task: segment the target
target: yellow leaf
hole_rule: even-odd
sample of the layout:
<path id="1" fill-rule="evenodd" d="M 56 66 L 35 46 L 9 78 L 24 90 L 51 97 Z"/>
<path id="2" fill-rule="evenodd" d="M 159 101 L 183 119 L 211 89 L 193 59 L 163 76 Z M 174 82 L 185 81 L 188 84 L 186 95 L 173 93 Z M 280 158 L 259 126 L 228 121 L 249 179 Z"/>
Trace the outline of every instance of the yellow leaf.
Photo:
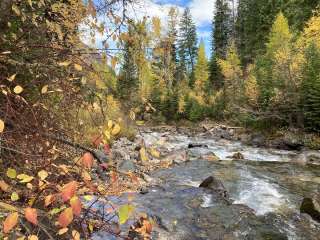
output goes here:
<path id="1" fill-rule="evenodd" d="M 66 67 L 70 65 L 72 63 L 69 61 L 66 61 L 58 63 L 59 67 L 60 66 Z"/>
<path id="2" fill-rule="evenodd" d="M 60 225 L 61 226 L 65 228 L 66 227 L 73 221 L 73 212 L 72 208 L 66 208 L 59 216 L 58 221 Z"/>
<path id="3" fill-rule="evenodd" d="M 1 134 L 4 130 L 5 126 L 4 121 L 0 119 L 0 132 Z"/>
<path id="4" fill-rule="evenodd" d="M 63 228 L 58 231 L 58 235 L 62 235 L 66 233 L 67 231 L 68 233 L 68 228 L 66 227 L 67 228 Z"/>
<path id="5" fill-rule="evenodd" d="M 9 178 L 14 179 L 16 178 L 17 174 L 15 169 L 9 168 L 8 167 L 6 174 Z"/>
<path id="6" fill-rule="evenodd" d="M 78 231 L 74 230 L 72 232 L 72 240 L 80 240 L 80 233 Z"/>
<path id="7" fill-rule="evenodd" d="M 14 74 L 12 75 L 8 78 L 6 79 L 11 82 L 15 80 L 17 74 Z"/>
<path id="8" fill-rule="evenodd" d="M 74 64 L 74 68 L 78 71 L 82 71 L 82 66 L 78 64 Z"/>
<path id="9" fill-rule="evenodd" d="M 42 170 L 38 172 L 38 175 L 41 180 L 45 180 L 48 176 L 48 172 L 44 170 Z"/>
<path id="10" fill-rule="evenodd" d="M 20 180 L 20 183 L 27 183 L 31 182 L 34 178 L 34 177 L 24 174 L 20 174 L 16 177 Z"/>
<path id="11" fill-rule="evenodd" d="M 23 92 L 23 88 L 19 85 L 18 85 L 13 89 L 14 93 L 19 94 Z"/>
<path id="12" fill-rule="evenodd" d="M 11 195 L 11 200 L 14 201 L 20 200 L 19 199 L 19 195 L 15 192 L 14 191 Z"/>
<path id="13" fill-rule="evenodd" d="M 106 130 L 104 133 L 104 134 L 108 141 L 109 139 L 110 141 L 111 136 L 109 130 Z"/>
<path id="14" fill-rule="evenodd" d="M 3 231 L 6 235 L 8 233 L 17 225 L 19 216 L 17 212 L 15 212 L 11 214 L 7 216 L 7 217 L 3 223 Z"/>
<path id="15" fill-rule="evenodd" d="M 32 235 L 28 237 L 28 240 L 38 240 L 38 237 L 36 235 Z"/>
<path id="16" fill-rule="evenodd" d="M 12 7 L 13 12 L 18 16 L 22 15 L 21 14 L 21 11 L 20 10 L 16 4 L 13 4 Z"/>
<path id="17" fill-rule="evenodd" d="M 92 201 L 94 197 L 91 195 L 85 195 L 83 198 L 87 201 Z"/>
<path id="18" fill-rule="evenodd" d="M 113 126 L 113 121 L 111 120 L 109 120 L 107 124 L 107 125 L 110 130 Z"/>
<path id="19" fill-rule="evenodd" d="M 146 150 L 143 146 L 140 150 L 140 155 L 141 161 L 146 162 L 144 161 L 148 161 L 147 152 L 146 154 Z"/>
<path id="20" fill-rule="evenodd" d="M 9 188 L 9 186 L 5 181 L 1 180 L 0 181 L 0 189 L 5 192 L 8 192 Z"/>
<path id="21" fill-rule="evenodd" d="M 44 85 L 46 86 L 43 86 L 41 90 L 41 94 L 43 94 L 47 93 L 48 89 L 48 85 Z"/>
<path id="22" fill-rule="evenodd" d="M 123 224 L 127 221 L 130 216 L 130 215 L 134 209 L 135 208 L 131 205 L 125 205 L 121 206 L 118 210 L 119 223 L 122 224 Z"/>
<path id="23" fill-rule="evenodd" d="M 135 112 L 134 111 L 130 111 L 130 112 L 129 116 L 132 121 L 134 121 L 136 117 L 135 114 Z"/>
<path id="24" fill-rule="evenodd" d="M 115 125 L 112 130 L 111 133 L 114 137 L 115 136 L 119 134 L 121 130 L 121 128 L 119 124 L 115 124 Z"/>
<path id="25" fill-rule="evenodd" d="M 144 125 L 144 121 L 136 121 L 136 123 L 139 127 L 140 126 Z"/>
<path id="26" fill-rule="evenodd" d="M 153 148 L 151 148 L 150 152 L 152 156 L 156 158 L 160 158 L 160 152 Z"/>

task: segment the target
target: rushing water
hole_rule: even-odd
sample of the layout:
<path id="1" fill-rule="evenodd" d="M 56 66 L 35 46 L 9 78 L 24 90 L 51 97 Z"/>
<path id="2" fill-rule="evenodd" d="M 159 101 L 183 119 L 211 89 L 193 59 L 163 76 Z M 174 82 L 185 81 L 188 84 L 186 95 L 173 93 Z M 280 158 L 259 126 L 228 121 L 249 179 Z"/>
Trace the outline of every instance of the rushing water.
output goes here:
<path id="1" fill-rule="evenodd" d="M 292 163 L 292 159 L 298 155 L 294 152 L 246 146 L 239 142 L 210 139 L 201 136 L 193 137 L 180 134 L 150 132 L 141 134 L 148 147 L 155 147 L 179 154 L 181 150 L 187 149 L 188 144 L 193 143 L 204 145 L 203 147 L 195 148 L 188 150 L 188 161 L 167 169 L 158 170 L 150 175 L 161 188 L 152 188 L 146 196 L 137 196 L 135 204 L 143 209 L 148 208 L 154 212 L 162 214 L 163 222 L 169 222 L 177 216 L 181 216 L 182 220 L 188 218 L 188 214 L 184 215 L 183 211 L 188 211 L 181 202 L 195 202 L 193 198 L 186 200 L 192 195 L 199 196 L 199 207 L 211 211 L 221 217 L 220 221 L 232 222 L 236 217 L 228 214 L 228 208 L 222 207 L 211 193 L 197 191 L 199 184 L 207 177 L 212 175 L 221 180 L 225 186 L 235 204 L 243 204 L 254 210 L 255 215 L 272 226 L 277 228 L 281 233 L 285 234 L 287 239 L 295 240 L 304 239 L 320 239 L 320 226 L 312 220 L 303 216 L 299 212 L 299 207 L 304 196 L 320 190 L 319 183 L 320 169 L 316 167 L 300 166 Z M 163 237 L 158 239 L 213 239 L 210 234 L 210 230 L 205 227 L 206 231 L 200 238 L 196 237 L 200 230 L 192 230 L 198 233 L 192 237 L 187 237 L 180 232 L 189 232 L 194 226 L 188 225 L 178 232 L 180 233 L 174 237 Z M 233 230 L 233 239 L 250 239 L 247 234 L 252 229 L 239 227 L 239 230 Z M 221 161 L 211 161 L 202 160 L 202 156 L 214 153 Z M 231 160 L 230 156 L 240 151 L 246 160 Z M 284 239 L 279 237 L 267 237 L 262 239 Z M 196 216 L 207 214 L 195 212 Z M 173 223 L 168 223 L 169 227 Z M 225 226 L 229 226 L 227 222 Z"/>

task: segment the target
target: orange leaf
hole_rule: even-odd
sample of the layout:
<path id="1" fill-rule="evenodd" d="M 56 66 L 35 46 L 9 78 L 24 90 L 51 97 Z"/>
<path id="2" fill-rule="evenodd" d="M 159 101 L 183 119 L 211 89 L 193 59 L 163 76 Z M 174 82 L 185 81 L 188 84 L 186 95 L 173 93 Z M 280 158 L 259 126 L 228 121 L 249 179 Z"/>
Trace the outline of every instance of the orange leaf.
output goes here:
<path id="1" fill-rule="evenodd" d="M 82 158 L 82 162 L 83 166 L 89 169 L 91 169 L 91 168 L 93 164 L 93 159 L 94 159 L 91 153 L 88 152 L 84 154 Z"/>
<path id="2" fill-rule="evenodd" d="M 25 217 L 27 220 L 35 225 L 39 224 L 38 223 L 37 216 L 37 210 L 33 208 L 26 208 L 25 211 Z"/>
<path id="3" fill-rule="evenodd" d="M 118 179 L 117 173 L 113 171 L 111 173 L 111 177 L 112 183 L 115 183 Z"/>
<path id="4" fill-rule="evenodd" d="M 82 206 L 82 204 L 80 200 L 77 196 L 75 196 L 70 199 L 70 204 L 72 208 L 74 215 L 78 216 L 79 217 L 81 212 Z"/>
<path id="5" fill-rule="evenodd" d="M 7 216 L 7 217 L 3 223 L 3 231 L 5 234 L 9 233 L 11 229 L 12 229 L 16 226 L 18 222 L 18 218 L 19 216 L 17 212 L 14 212 Z"/>
<path id="6" fill-rule="evenodd" d="M 55 196 L 51 194 L 45 197 L 45 207 L 49 206 L 51 204 L 55 201 Z"/>
<path id="7" fill-rule="evenodd" d="M 77 182 L 73 181 L 65 185 L 64 186 L 61 192 L 61 195 L 64 202 L 65 202 L 72 198 L 74 195 L 77 189 Z"/>
<path id="8" fill-rule="evenodd" d="M 64 228 L 68 226 L 73 220 L 73 212 L 72 208 L 67 208 L 59 215 L 58 222 L 60 225 L 60 226 Z"/>
<path id="9" fill-rule="evenodd" d="M 5 181 L 1 180 L 0 183 L 0 189 L 5 192 L 8 192 L 9 186 Z"/>

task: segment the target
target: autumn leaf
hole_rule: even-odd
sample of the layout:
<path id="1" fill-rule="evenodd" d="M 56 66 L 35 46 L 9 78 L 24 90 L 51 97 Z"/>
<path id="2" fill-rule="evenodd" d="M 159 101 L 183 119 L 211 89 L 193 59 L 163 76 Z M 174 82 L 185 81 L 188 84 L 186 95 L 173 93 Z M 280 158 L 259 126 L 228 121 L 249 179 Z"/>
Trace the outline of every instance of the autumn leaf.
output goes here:
<path id="1" fill-rule="evenodd" d="M 46 86 L 43 86 L 41 90 L 41 94 L 43 94 L 47 93 L 48 89 L 48 85 L 44 85 Z"/>
<path id="2" fill-rule="evenodd" d="M 20 180 L 20 183 L 26 183 L 30 182 L 35 178 L 32 176 L 30 176 L 26 174 L 20 174 L 16 177 Z"/>
<path id="3" fill-rule="evenodd" d="M 80 71 L 82 71 L 82 66 L 78 64 L 74 64 L 74 66 L 75 70 Z"/>
<path id="4" fill-rule="evenodd" d="M 8 167 L 6 174 L 9 178 L 14 179 L 16 178 L 17 174 L 15 169 L 9 168 Z"/>
<path id="5" fill-rule="evenodd" d="M 58 231 L 58 235 L 62 235 L 66 233 L 66 231 L 67 233 L 69 229 L 67 228 L 63 228 Z"/>
<path id="6" fill-rule="evenodd" d="M 0 119 L 0 132 L 1 134 L 4 130 L 5 126 L 4 121 Z"/>
<path id="7" fill-rule="evenodd" d="M 44 170 L 42 170 L 38 172 L 38 174 L 39 178 L 43 181 L 44 180 L 48 177 L 48 172 Z"/>
<path id="8" fill-rule="evenodd" d="M 82 163 L 85 168 L 91 169 L 92 165 L 93 165 L 93 161 L 94 159 L 92 154 L 88 152 L 84 154 L 82 158 Z"/>
<path id="9" fill-rule="evenodd" d="M 152 156 L 156 158 L 160 158 L 160 152 L 153 148 L 151 148 L 150 152 Z"/>
<path id="10" fill-rule="evenodd" d="M 73 229 L 71 236 L 72 234 L 72 240 L 80 240 L 80 233 L 78 231 L 74 230 Z"/>
<path id="11" fill-rule="evenodd" d="M 119 124 L 115 124 L 115 125 L 112 130 L 111 133 L 114 137 L 115 136 L 119 134 L 121 130 L 121 128 Z"/>
<path id="12" fill-rule="evenodd" d="M 113 121 L 111 120 L 109 120 L 107 124 L 107 125 L 110 130 L 113 126 Z"/>
<path id="13" fill-rule="evenodd" d="M 123 224 L 129 219 L 130 215 L 134 209 L 135 208 L 131 205 L 126 204 L 126 205 L 121 206 L 118 210 L 119 223 L 122 224 Z"/>
<path id="14" fill-rule="evenodd" d="M 33 208 L 26 208 L 25 211 L 25 218 L 30 222 L 35 225 L 39 224 L 38 223 L 37 216 L 37 210 Z"/>
<path id="15" fill-rule="evenodd" d="M 69 61 L 66 61 L 58 63 L 59 66 L 66 67 L 70 65 L 72 63 Z"/>
<path id="16" fill-rule="evenodd" d="M 23 92 L 23 88 L 19 85 L 17 85 L 13 90 L 15 94 L 19 94 Z"/>
<path id="17" fill-rule="evenodd" d="M 28 240 L 38 240 L 38 237 L 35 235 L 30 235 L 28 238 Z"/>
<path id="18" fill-rule="evenodd" d="M 148 161 L 148 157 L 146 151 L 147 150 L 143 147 L 142 147 L 139 152 L 140 152 L 140 157 L 142 162 Z"/>
<path id="19" fill-rule="evenodd" d="M 12 75 L 8 78 L 6 79 L 11 82 L 15 80 L 17 74 L 14 74 Z"/>
<path id="20" fill-rule="evenodd" d="M 55 199 L 55 196 L 51 194 L 45 197 L 45 207 L 46 207 L 53 203 Z"/>
<path id="21" fill-rule="evenodd" d="M 15 192 L 14 191 L 11 195 L 11 200 L 14 201 L 20 200 L 19 199 L 19 195 Z"/>
<path id="22" fill-rule="evenodd" d="M 0 189 L 4 192 L 8 192 L 9 188 L 9 186 L 5 181 L 1 180 L 0 181 Z"/>
<path id="23" fill-rule="evenodd" d="M 70 201 L 70 205 L 72 208 L 74 215 L 78 216 L 79 217 L 81 212 L 82 206 L 82 204 L 80 200 L 77 196 L 75 196 L 71 198 Z"/>
<path id="24" fill-rule="evenodd" d="M 71 182 L 70 182 L 63 187 L 61 191 L 61 195 L 64 202 L 66 202 L 67 201 L 73 197 L 77 189 L 77 182 L 73 181 Z"/>
<path id="25" fill-rule="evenodd" d="M 15 213 L 12 213 L 8 215 L 3 223 L 3 231 L 6 235 L 8 233 L 17 225 L 19 216 L 17 212 L 13 212 Z"/>
<path id="26" fill-rule="evenodd" d="M 64 228 L 68 226 L 73 220 L 73 212 L 72 208 L 68 207 L 70 208 L 67 208 L 59 215 L 58 222 L 60 226 Z"/>

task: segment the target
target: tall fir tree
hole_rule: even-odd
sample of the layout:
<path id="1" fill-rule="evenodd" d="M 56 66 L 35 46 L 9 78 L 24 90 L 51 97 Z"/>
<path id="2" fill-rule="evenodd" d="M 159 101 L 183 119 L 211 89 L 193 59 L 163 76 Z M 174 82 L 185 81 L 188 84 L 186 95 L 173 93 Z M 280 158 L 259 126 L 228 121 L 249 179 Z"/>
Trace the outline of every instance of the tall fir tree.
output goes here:
<path id="1" fill-rule="evenodd" d="M 306 53 L 306 59 L 303 70 L 304 73 L 302 83 L 301 99 L 301 103 L 302 111 L 304 115 L 304 124 L 307 129 L 311 130 L 320 131 L 320 50 L 314 42 L 307 48 Z"/>
<path id="2" fill-rule="evenodd" d="M 190 87 L 194 87 L 194 72 L 195 62 L 197 54 L 197 35 L 195 23 L 193 21 L 190 10 L 189 8 L 186 8 L 181 18 L 179 27 L 180 32 L 178 40 L 178 44 L 179 66 L 179 77 L 182 81 L 183 76 L 187 76 L 188 83 Z"/>
<path id="3" fill-rule="evenodd" d="M 217 0 L 215 4 L 215 10 L 214 17 L 212 23 L 212 44 L 211 48 L 212 50 L 210 64 L 210 82 L 215 90 L 220 90 L 223 86 L 223 76 L 221 72 L 220 68 L 217 62 L 217 59 L 225 58 L 227 50 L 228 44 L 232 30 L 232 17 L 231 10 L 229 5 L 228 0 Z"/>

